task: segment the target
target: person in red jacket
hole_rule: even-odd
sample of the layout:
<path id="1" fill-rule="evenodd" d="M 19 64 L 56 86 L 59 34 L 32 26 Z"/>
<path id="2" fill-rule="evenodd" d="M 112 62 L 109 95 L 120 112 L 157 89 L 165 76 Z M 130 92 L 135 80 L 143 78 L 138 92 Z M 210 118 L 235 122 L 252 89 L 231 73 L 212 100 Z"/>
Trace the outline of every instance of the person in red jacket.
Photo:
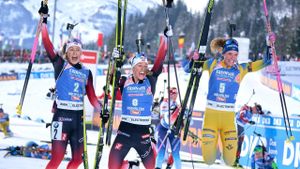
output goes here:
<path id="1" fill-rule="evenodd" d="M 116 137 L 111 147 L 108 166 L 109 169 L 120 169 L 124 165 L 128 165 L 128 163 L 124 163 L 123 160 L 131 148 L 135 149 L 141 158 L 141 160 L 146 169 L 154 169 L 155 165 L 155 150 L 151 141 L 150 124 L 151 126 L 151 110 L 153 99 L 155 93 L 157 80 L 162 71 L 163 63 L 166 53 L 166 44 L 163 40 L 159 48 L 155 62 L 151 70 L 148 69 L 148 61 L 146 56 L 142 54 L 138 54 L 129 60 L 132 68 L 132 74 L 126 77 L 121 77 L 119 86 L 122 96 L 122 109 L 121 120 Z M 119 53 L 114 55 L 119 56 Z"/>

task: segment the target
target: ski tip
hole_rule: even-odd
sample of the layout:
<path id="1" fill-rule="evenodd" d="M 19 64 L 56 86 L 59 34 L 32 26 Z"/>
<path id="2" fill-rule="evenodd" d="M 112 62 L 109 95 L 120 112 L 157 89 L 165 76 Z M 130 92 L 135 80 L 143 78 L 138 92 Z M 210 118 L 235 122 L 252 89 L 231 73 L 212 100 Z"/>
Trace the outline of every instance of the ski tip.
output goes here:
<path id="1" fill-rule="evenodd" d="M 17 105 L 16 109 L 16 113 L 19 115 L 23 114 L 22 113 L 22 107 L 19 103 L 19 105 Z"/>

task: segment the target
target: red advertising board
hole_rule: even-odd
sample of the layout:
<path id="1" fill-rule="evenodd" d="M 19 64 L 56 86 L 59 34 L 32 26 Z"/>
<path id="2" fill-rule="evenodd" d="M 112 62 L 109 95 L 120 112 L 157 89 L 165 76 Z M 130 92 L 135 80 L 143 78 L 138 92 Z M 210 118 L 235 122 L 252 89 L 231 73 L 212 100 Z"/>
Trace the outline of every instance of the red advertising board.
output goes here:
<path id="1" fill-rule="evenodd" d="M 82 63 L 95 64 L 97 63 L 97 51 L 94 51 L 84 50 L 83 49 L 81 58 L 80 60 Z"/>

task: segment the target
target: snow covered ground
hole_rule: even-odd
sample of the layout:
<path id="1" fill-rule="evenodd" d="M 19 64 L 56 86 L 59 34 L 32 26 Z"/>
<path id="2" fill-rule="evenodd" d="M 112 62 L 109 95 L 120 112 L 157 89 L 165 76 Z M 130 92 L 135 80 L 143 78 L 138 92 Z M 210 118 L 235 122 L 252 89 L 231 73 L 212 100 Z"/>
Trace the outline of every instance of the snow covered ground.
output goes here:
<path id="1" fill-rule="evenodd" d="M 5 112 L 9 113 L 11 118 L 11 130 L 15 133 L 15 137 L 3 139 L 3 133 L 0 133 L 0 148 L 3 148 L 14 145 L 24 145 L 29 141 L 35 141 L 42 144 L 44 143 L 39 140 L 50 140 L 50 130 L 46 128 L 44 123 L 35 122 L 36 119 L 42 119 L 46 122 L 50 122 L 53 114 L 50 112 L 52 104 L 51 100 L 46 99 L 46 94 L 49 88 L 54 86 L 54 79 L 30 79 L 23 107 L 23 116 L 27 116 L 31 117 L 31 121 L 14 117 L 17 104 L 19 103 L 20 95 L 24 82 L 23 80 L 7 81 L 0 81 L 0 101 L 3 105 Z M 260 103 L 265 110 L 268 110 L 275 114 L 281 115 L 281 110 L 279 97 L 278 93 L 261 84 L 259 79 L 260 75 L 260 72 L 248 74 L 242 83 L 237 98 L 237 108 L 246 103 L 247 103 L 254 90 L 255 92 L 249 103 L 251 106 L 255 102 Z M 0 151 L 0 169 L 39 168 L 44 168 L 49 160 L 20 157 L 11 157 L 3 158 L 5 151 Z M 201 79 L 195 109 L 200 110 L 204 110 L 206 99 L 208 74 L 204 73 Z M 289 114 L 300 114 L 299 108 L 300 106 L 300 102 L 286 96 L 286 100 Z M 184 93 L 189 76 L 181 70 L 178 70 L 180 89 L 182 98 L 184 97 Z M 105 77 L 101 76 L 97 76 L 96 94 L 100 95 L 102 91 L 102 86 L 104 85 Z M 90 145 L 88 147 L 89 164 L 91 169 L 93 163 L 96 146 Z M 109 147 L 105 145 L 103 157 L 101 161 L 101 168 L 106 168 L 108 160 Z M 163 90 L 164 83 L 164 79 L 167 79 L 167 74 L 165 73 L 159 77 L 156 94 Z M 87 131 L 88 143 L 96 143 L 98 133 L 94 131 Z M 216 165 L 208 166 L 204 164 L 194 163 L 195 168 L 209 168 L 213 169 L 222 168 L 228 168 L 224 165 Z M 131 151 L 127 157 L 129 159 L 135 159 L 136 155 L 134 151 Z M 175 78 L 174 74 L 171 74 L 171 86 L 175 86 Z M 183 163 L 183 168 L 193 168 L 191 163 Z M 0 72 L 4 72 L 3 68 L 7 70 L 9 65 L 5 66 L 1 63 Z M 190 155 L 182 153 L 182 158 L 190 160 Z M 64 161 L 59 168 L 65 168 L 68 162 Z M 67 156 L 70 156 L 70 150 L 68 150 Z M 194 155 L 195 160 L 199 160 L 196 155 Z"/>
<path id="2" fill-rule="evenodd" d="M 45 128 L 45 124 L 35 122 L 17 118 L 11 118 L 11 130 L 15 133 L 16 137 L 7 138 L 3 139 L 3 135 L 4 134 L 0 133 L 0 148 L 5 148 L 12 145 L 19 146 L 25 145 L 29 141 L 34 141 L 39 144 L 45 144 L 45 142 L 41 142 L 41 140 L 46 141 L 50 141 L 50 132 L 49 128 Z M 49 160 L 46 160 L 33 158 L 10 156 L 3 158 L 3 156 L 7 151 L 0 151 L 0 169 L 33 169 L 45 168 Z M 108 156 L 110 147 L 106 146 L 105 145 L 103 153 L 104 152 L 100 165 L 100 169 L 105 169 L 107 165 L 108 161 Z M 92 168 L 94 163 L 94 158 L 96 146 L 92 145 L 88 145 L 88 149 L 89 167 Z M 95 131 L 88 131 L 87 133 L 88 143 L 96 143 L 98 133 Z M 134 150 L 133 150 L 127 155 L 126 159 L 131 160 L 136 160 L 136 154 Z M 195 168 L 207 168 L 208 166 L 204 164 L 194 163 Z M 192 168 L 192 163 L 183 163 L 183 168 L 188 169 Z M 226 168 L 225 166 L 213 165 L 208 168 L 215 169 Z M 62 169 L 66 168 L 68 161 L 63 161 L 59 168 Z M 71 157 L 71 151 L 68 146 L 67 153 L 66 157 Z M 190 159 L 189 155 L 183 153 L 182 156 L 185 159 Z M 194 160 L 199 160 L 199 158 L 194 158 Z M 81 164 L 80 168 L 83 169 L 83 167 Z"/>

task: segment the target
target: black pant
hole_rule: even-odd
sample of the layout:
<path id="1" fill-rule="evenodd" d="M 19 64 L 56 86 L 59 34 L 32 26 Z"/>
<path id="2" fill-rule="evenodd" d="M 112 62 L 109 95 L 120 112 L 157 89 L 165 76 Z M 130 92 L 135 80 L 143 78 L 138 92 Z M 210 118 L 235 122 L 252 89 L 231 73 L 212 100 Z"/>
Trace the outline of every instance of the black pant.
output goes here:
<path id="1" fill-rule="evenodd" d="M 69 141 L 70 143 L 72 154 L 72 159 L 69 163 L 67 167 L 68 168 L 78 168 L 78 166 L 82 163 L 83 145 L 83 121 L 82 117 L 83 115 L 83 111 L 79 111 L 65 110 L 58 109 L 56 113 L 54 115 L 52 122 L 52 127 L 51 131 L 54 131 L 50 134 L 52 135 L 52 157 L 46 168 L 57 168 L 63 159 L 66 152 L 66 148 Z M 61 135 L 56 135 L 60 132 L 56 132 L 53 128 L 57 122 L 62 122 L 61 131 L 62 131 Z M 58 140 L 53 140 L 53 138 L 56 139 Z"/>
<path id="2" fill-rule="evenodd" d="M 111 148 L 111 150 L 109 156 L 109 169 L 119 169 L 121 166 L 125 157 L 131 148 L 134 148 L 140 156 L 144 165 L 147 169 L 153 169 L 155 166 L 155 157 L 154 152 L 152 148 L 150 136 L 149 125 L 145 126 L 146 125 L 138 125 L 132 124 L 125 122 L 121 122 L 118 130 L 117 135 Z"/>

